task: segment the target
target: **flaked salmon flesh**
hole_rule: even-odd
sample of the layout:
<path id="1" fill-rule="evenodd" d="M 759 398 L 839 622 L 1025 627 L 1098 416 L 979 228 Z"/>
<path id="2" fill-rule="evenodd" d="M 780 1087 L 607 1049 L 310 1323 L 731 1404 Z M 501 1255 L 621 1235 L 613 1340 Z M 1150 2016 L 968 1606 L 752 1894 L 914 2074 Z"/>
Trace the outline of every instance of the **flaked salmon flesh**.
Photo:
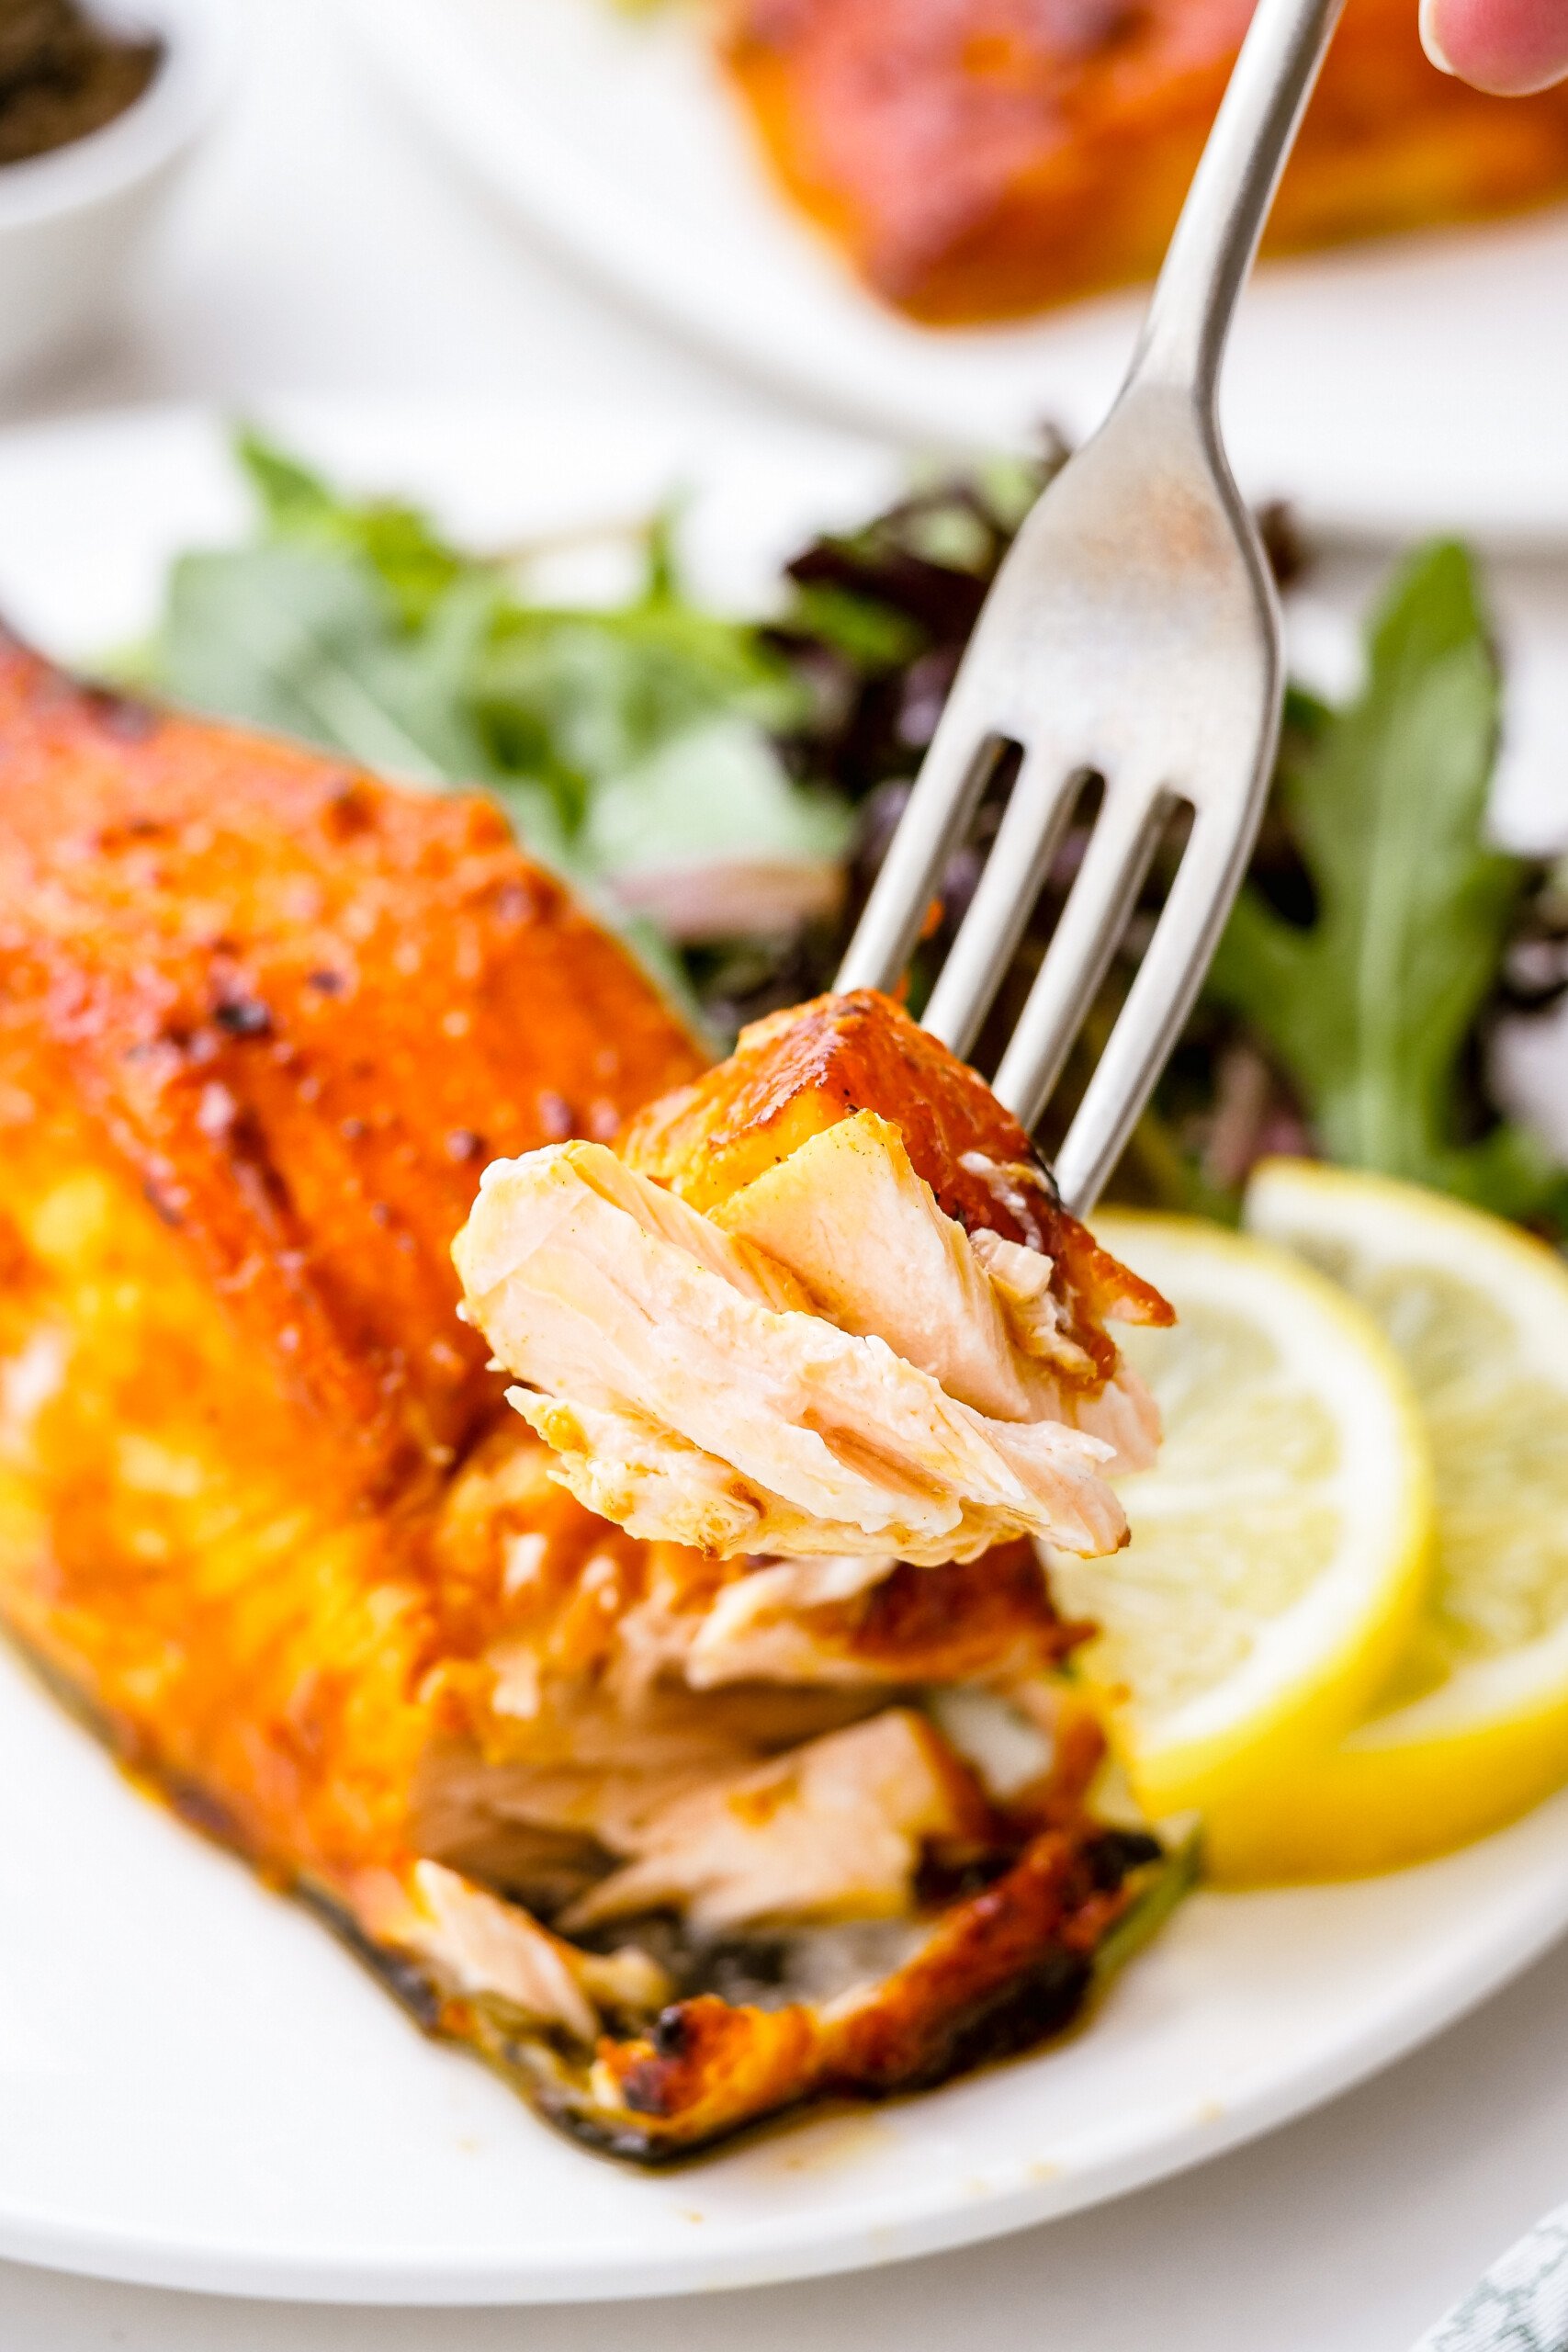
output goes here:
<path id="1" fill-rule="evenodd" d="M 1050 1294 L 1023 1286 L 1016 1265 L 1032 1254 L 989 1235 L 990 1263 L 914 1172 L 895 1126 L 863 1114 L 828 1129 L 705 1217 L 592 1143 L 568 1143 L 490 1167 L 455 1252 L 469 1317 L 521 1385 L 511 1401 L 560 1456 L 560 1476 L 587 1505 L 646 1538 L 682 1543 L 723 1555 L 873 1553 L 923 1563 L 971 1559 L 998 1543 L 1027 1533 L 1082 1555 L 1108 1553 L 1125 1540 L 1125 1518 L 1106 1474 L 1153 1458 L 1153 1410 L 1127 1370 L 1085 1394 L 1061 1381 L 1062 1359 L 1075 1344 L 1052 1319 Z"/>

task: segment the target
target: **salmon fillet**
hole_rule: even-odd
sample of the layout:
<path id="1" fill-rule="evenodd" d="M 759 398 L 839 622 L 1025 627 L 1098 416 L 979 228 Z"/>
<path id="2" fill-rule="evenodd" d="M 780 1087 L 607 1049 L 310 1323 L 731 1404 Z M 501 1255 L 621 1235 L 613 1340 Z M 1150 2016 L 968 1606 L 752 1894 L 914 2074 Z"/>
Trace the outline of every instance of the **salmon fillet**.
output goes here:
<path id="1" fill-rule="evenodd" d="M 722 55 L 778 178 L 877 295 L 929 323 L 953 324 L 1009 317 L 1154 275 L 1250 17 L 1249 0 L 726 0 L 720 14 Z M 1440 74 L 1425 58 L 1408 0 L 1349 0 L 1270 217 L 1265 250 L 1286 252 L 1518 210 L 1568 195 L 1568 90 L 1500 101 Z"/>
<path id="2" fill-rule="evenodd" d="M 1080 1998 L 1106 1930 L 1164 1865 L 1086 1816 L 1094 1727 L 1056 1723 L 1047 1673 L 1082 1631 L 1060 1623 L 1032 1548 L 918 1569 L 889 1559 L 730 1558 L 626 1532 L 562 1490 L 549 1452 L 507 1407 L 483 1337 L 461 1320 L 450 1250 L 490 1159 L 604 1143 L 638 1109 L 702 1077 L 704 1054 L 624 951 L 517 849 L 488 801 L 399 791 L 327 757 L 81 685 L 10 639 L 0 639 L 0 1612 L 12 1635 L 141 1780 L 337 1926 L 428 2030 L 476 2047 L 559 2122 L 625 2154 L 672 2154 L 832 2084 L 925 2078 L 1019 2034 Z M 1000 1798 L 932 1717 L 922 1694 L 955 1683 L 1036 1722 L 1037 1769 Z M 1032 1907 L 972 1917 L 961 1964 L 931 1946 L 1023 1868 Z M 864 2020 L 855 2049 L 815 2039 L 829 1996 L 852 1984 Z"/>

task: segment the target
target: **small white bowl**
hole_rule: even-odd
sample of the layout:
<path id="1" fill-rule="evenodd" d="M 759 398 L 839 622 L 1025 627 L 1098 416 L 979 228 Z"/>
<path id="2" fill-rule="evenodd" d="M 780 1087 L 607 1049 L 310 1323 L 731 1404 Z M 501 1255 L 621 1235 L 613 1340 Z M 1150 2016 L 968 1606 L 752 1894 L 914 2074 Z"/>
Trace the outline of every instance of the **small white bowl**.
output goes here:
<path id="1" fill-rule="evenodd" d="M 164 51 L 147 91 L 118 118 L 86 136 L 35 159 L 0 166 L 0 381 L 10 381 L 74 341 L 116 303 L 133 249 L 152 222 L 175 176 L 231 85 L 240 50 L 234 0 L 102 0 L 91 13 L 118 30 L 153 35 Z"/>

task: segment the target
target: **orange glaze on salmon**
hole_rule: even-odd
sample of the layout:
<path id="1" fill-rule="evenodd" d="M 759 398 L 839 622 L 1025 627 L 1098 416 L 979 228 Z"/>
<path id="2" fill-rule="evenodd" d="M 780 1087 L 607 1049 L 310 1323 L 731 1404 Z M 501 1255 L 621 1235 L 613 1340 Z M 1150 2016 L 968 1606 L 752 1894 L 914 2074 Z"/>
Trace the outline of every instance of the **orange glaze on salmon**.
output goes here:
<path id="1" fill-rule="evenodd" d="M 1070 1643 L 1028 1546 L 919 1568 L 885 1557 L 727 1559 L 626 1532 L 563 1491 L 457 1308 L 449 1250 L 489 1159 L 615 1136 L 628 1114 L 701 1078 L 703 1055 L 625 953 L 517 852 L 488 802 L 398 791 L 322 756 L 81 686 L 9 639 L 0 645 L 0 1609 L 11 1632 L 147 1782 L 340 1925 L 429 2028 L 472 2043 L 571 2129 L 633 2155 L 671 2154 L 825 2086 L 922 2079 L 1059 2019 L 1082 1991 L 1100 1936 L 1158 1861 L 1084 1815 L 1097 1736 L 1048 1679 Z M 1039 1753 L 1004 1790 L 952 1741 L 926 1702 L 932 1686 L 980 1693 Z M 848 1986 L 862 2025 L 820 2038 Z"/>
<path id="2" fill-rule="evenodd" d="M 778 178 L 875 293 L 922 321 L 944 325 L 1010 317 L 1154 274 L 1250 17 L 1247 0 L 721 0 L 720 50 Z M 1514 211 L 1568 196 L 1568 89 L 1518 100 L 1489 97 L 1438 72 L 1425 59 L 1409 0 L 1350 0 L 1271 213 L 1266 247 L 1280 253 Z"/>

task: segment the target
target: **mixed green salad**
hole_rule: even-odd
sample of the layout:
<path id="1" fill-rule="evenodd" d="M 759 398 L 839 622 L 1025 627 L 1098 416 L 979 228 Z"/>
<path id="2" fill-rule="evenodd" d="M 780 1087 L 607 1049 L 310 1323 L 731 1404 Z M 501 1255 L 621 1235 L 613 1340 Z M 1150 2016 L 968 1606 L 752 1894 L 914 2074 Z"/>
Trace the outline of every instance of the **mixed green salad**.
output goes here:
<path id="1" fill-rule="evenodd" d="M 259 508 L 248 545 L 186 555 L 173 567 L 159 629 L 136 663 L 144 679 L 196 707 L 292 732 L 430 789 L 479 786 L 496 797 L 523 841 L 622 922 L 655 967 L 724 1043 L 745 1020 L 827 987 L 903 805 L 991 578 L 1060 450 L 930 482 L 854 533 L 817 539 L 786 567 L 775 612 L 747 621 L 705 610 L 682 581 L 675 516 L 654 516 L 642 535 L 639 583 L 615 606 L 562 605 L 529 595 L 526 568 L 452 548 L 408 504 L 346 499 L 293 458 L 248 432 L 235 445 Z M 1499 733 L 1500 679 L 1475 564 L 1461 546 L 1438 542 L 1410 555 L 1388 583 L 1367 636 L 1364 684 L 1343 707 L 1292 688 L 1275 787 L 1252 867 L 1200 1004 L 1115 1181 L 1120 1198 L 1228 1215 L 1257 1158 L 1285 1148 L 1407 1177 L 1568 1238 L 1568 1172 L 1536 1132 L 1505 1116 L 1493 1086 L 1491 1044 L 1499 1021 L 1544 1012 L 1568 987 L 1568 875 L 1492 846 L 1484 820 Z M 967 904 L 1006 791 L 1001 778 L 944 877 L 940 916 L 912 979 L 917 1006 Z M 1009 1026 L 1082 854 L 1087 814 L 1065 839 L 992 1031 Z M 1079 1048 L 1084 1066 L 1109 1029 L 1179 849 L 1164 851 Z M 1067 1113 L 1084 1067 L 1068 1070 L 1052 1117 Z"/>

